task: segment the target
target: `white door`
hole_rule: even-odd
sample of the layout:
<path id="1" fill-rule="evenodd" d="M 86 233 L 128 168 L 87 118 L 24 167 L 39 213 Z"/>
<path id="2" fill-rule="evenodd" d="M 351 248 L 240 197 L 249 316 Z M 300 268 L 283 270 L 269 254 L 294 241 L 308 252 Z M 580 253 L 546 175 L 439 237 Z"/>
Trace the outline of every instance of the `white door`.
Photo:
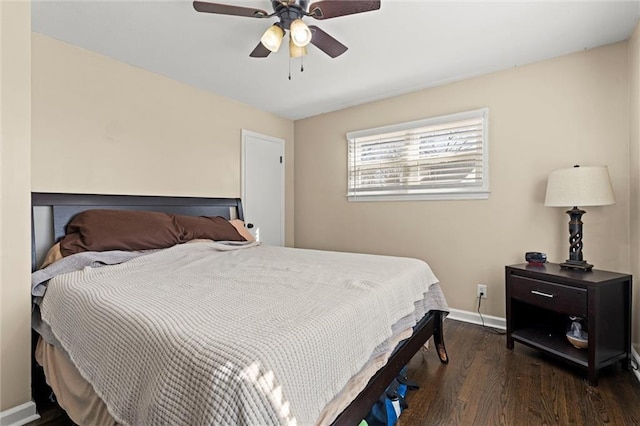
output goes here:
<path id="1" fill-rule="evenodd" d="M 249 230 L 258 240 L 266 244 L 280 246 L 284 246 L 284 140 L 248 131 L 242 129 L 242 195 L 245 223 L 254 225 Z"/>

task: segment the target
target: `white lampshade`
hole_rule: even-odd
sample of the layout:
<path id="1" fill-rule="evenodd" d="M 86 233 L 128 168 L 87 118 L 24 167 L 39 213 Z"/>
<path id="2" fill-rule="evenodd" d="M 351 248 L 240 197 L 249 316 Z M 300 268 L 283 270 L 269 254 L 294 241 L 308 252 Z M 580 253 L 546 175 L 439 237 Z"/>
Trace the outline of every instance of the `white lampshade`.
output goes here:
<path id="1" fill-rule="evenodd" d="M 307 48 L 303 46 L 303 47 L 296 46 L 294 42 L 293 41 L 293 37 L 290 36 L 289 44 L 290 56 L 291 58 L 295 58 L 300 57 L 307 55 Z"/>
<path id="2" fill-rule="evenodd" d="M 615 200 L 609 175 L 608 170 L 606 166 L 596 166 L 580 167 L 576 166 L 571 168 L 557 170 L 550 173 L 548 178 L 545 202 L 545 206 L 558 207 L 573 207 L 598 206 L 614 204 Z"/>
<path id="3" fill-rule="evenodd" d="M 298 47 L 305 47 L 310 43 L 312 36 L 311 30 L 309 28 L 301 19 L 295 19 L 290 25 L 290 37 L 293 43 Z"/>
<path id="4" fill-rule="evenodd" d="M 262 37 L 260 41 L 266 48 L 272 52 L 277 52 L 282 42 L 284 35 L 284 31 L 279 25 L 275 24 L 266 30 Z"/>

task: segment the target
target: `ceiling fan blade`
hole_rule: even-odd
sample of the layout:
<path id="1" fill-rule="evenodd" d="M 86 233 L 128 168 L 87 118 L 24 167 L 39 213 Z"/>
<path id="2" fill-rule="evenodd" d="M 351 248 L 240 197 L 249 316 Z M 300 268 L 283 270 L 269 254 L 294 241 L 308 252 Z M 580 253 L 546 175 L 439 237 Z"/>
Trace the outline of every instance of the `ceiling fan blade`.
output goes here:
<path id="1" fill-rule="evenodd" d="M 194 9 L 199 12 L 229 15 L 259 18 L 264 18 L 269 16 L 268 12 L 260 9 L 213 3 L 198 1 L 194 1 L 193 4 Z"/>
<path id="2" fill-rule="evenodd" d="M 319 20 L 366 12 L 380 9 L 380 0 L 322 0 L 312 3 L 309 7 L 309 15 Z"/>
<path id="3" fill-rule="evenodd" d="M 309 27 L 312 32 L 312 36 L 311 43 L 317 47 L 331 57 L 334 58 L 344 53 L 348 48 L 340 42 L 316 26 L 310 25 Z"/>
<path id="4" fill-rule="evenodd" d="M 262 43 L 263 42 L 259 42 L 255 49 L 251 52 L 249 56 L 251 57 L 258 58 L 263 58 L 268 56 L 271 52 L 270 50 L 265 47 Z"/>

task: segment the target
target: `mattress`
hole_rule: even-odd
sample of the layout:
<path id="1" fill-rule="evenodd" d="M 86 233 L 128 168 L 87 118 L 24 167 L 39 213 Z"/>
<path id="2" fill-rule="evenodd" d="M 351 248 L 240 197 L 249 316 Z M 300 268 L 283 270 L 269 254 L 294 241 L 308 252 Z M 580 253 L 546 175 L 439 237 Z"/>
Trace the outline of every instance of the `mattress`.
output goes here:
<path id="1" fill-rule="evenodd" d="M 234 250 L 219 250 L 214 242 L 174 246 L 112 266 L 86 267 L 52 277 L 40 306 L 42 315 L 62 353 L 103 402 L 113 420 L 123 424 L 329 424 L 385 362 L 398 341 L 410 335 L 412 326 L 429 310 L 448 310 L 437 280 L 426 263 L 415 259 L 283 248 L 260 245 Z"/>

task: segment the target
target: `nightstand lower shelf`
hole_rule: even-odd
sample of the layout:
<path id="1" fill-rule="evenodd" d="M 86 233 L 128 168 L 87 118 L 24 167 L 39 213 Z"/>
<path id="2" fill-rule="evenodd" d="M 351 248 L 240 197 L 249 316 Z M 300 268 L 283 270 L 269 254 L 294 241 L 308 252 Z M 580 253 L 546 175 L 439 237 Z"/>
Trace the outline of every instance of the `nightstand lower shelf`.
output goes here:
<path id="1" fill-rule="evenodd" d="M 565 360 L 572 362 L 584 368 L 588 368 L 588 352 L 584 349 L 579 349 L 574 347 L 567 341 L 566 337 L 558 334 L 556 330 L 543 327 L 531 327 L 514 331 L 510 334 L 513 340 L 534 348 L 541 350 Z"/>

